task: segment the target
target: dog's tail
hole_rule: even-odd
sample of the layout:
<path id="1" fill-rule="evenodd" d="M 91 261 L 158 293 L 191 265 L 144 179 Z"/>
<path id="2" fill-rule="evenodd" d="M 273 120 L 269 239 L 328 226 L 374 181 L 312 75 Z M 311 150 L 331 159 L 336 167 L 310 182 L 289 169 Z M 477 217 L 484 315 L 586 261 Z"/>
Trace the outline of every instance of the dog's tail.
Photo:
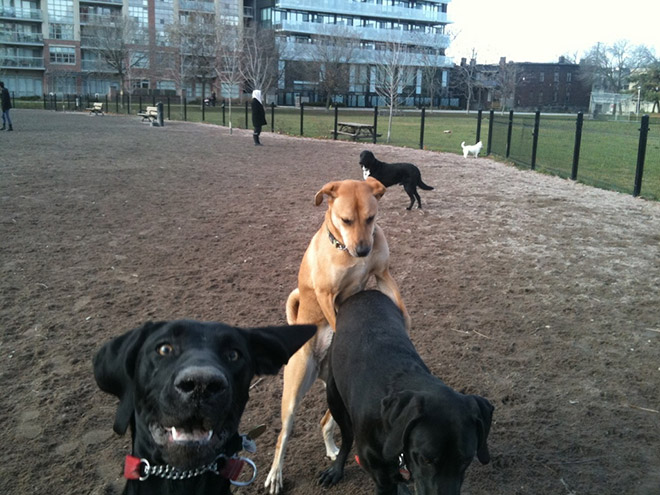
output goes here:
<path id="1" fill-rule="evenodd" d="M 289 325 L 293 325 L 297 323 L 298 312 L 300 303 L 299 289 L 295 288 L 289 295 L 287 299 L 286 306 L 286 315 L 287 321 Z"/>
<path id="2" fill-rule="evenodd" d="M 462 148 L 465 148 L 465 142 L 462 142 L 461 145 Z"/>
<path id="3" fill-rule="evenodd" d="M 422 181 L 421 176 L 420 176 L 418 180 L 417 185 L 418 187 L 424 190 L 431 190 L 435 189 L 433 187 L 426 184 Z"/>

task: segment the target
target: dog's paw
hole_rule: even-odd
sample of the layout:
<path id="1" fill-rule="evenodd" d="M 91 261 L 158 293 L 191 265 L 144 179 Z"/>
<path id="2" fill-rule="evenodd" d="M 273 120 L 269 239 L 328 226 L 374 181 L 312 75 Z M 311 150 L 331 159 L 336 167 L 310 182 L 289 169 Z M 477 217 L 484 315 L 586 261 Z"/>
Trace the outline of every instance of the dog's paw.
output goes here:
<path id="1" fill-rule="evenodd" d="M 337 456 L 339 452 L 339 448 L 333 443 L 332 447 L 326 444 L 326 455 L 329 459 L 333 461 L 336 460 Z"/>
<path id="2" fill-rule="evenodd" d="M 267 492 L 271 495 L 277 495 L 282 491 L 283 487 L 283 477 L 281 469 L 273 468 L 269 473 L 264 485 Z"/>
<path id="3" fill-rule="evenodd" d="M 319 485 L 327 488 L 336 485 L 343 477 L 343 469 L 333 464 L 331 467 L 324 471 L 319 475 Z"/>

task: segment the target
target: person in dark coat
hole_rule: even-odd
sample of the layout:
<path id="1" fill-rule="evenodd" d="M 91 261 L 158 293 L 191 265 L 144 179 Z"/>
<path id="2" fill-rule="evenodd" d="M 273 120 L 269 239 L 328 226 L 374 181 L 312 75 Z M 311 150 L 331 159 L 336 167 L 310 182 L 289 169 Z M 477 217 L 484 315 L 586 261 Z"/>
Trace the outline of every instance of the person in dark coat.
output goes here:
<path id="1" fill-rule="evenodd" d="M 9 92 L 7 88 L 5 88 L 4 82 L 0 81 L 0 100 L 2 112 L 2 118 L 3 124 L 1 130 L 13 131 L 12 123 L 9 115 L 9 111 L 12 107 L 11 102 L 11 98 Z"/>
<path id="2" fill-rule="evenodd" d="M 254 130 L 253 133 L 254 145 L 260 146 L 261 144 L 259 138 L 263 126 L 268 124 L 265 117 L 265 110 L 262 101 L 261 90 L 254 90 L 252 93 L 252 101 L 251 105 L 252 111 L 252 121 Z"/>

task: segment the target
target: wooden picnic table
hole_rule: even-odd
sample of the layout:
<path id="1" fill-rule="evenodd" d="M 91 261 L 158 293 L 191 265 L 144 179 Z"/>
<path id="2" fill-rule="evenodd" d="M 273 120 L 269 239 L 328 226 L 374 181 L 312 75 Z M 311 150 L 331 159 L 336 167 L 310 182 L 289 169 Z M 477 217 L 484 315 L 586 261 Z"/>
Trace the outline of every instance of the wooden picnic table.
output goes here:
<path id="1" fill-rule="evenodd" d="M 376 133 L 374 125 L 370 124 L 351 122 L 337 122 L 337 134 L 346 135 L 352 137 L 353 140 L 363 139 L 374 139 L 381 135 Z"/>

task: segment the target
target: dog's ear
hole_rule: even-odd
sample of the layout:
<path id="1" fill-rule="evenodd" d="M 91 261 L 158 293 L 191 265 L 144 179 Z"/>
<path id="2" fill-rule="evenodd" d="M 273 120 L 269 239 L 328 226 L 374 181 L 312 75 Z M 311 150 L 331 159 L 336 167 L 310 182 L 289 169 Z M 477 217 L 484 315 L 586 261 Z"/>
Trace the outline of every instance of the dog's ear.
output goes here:
<path id="1" fill-rule="evenodd" d="M 382 450 L 386 460 L 396 459 L 404 450 L 406 440 L 413 425 L 423 414 L 424 402 L 422 397 L 409 391 L 404 391 L 391 394 L 382 399 L 381 404 L 381 415 L 385 425 L 390 430 Z"/>
<path id="2" fill-rule="evenodd" d="M 370 176 L 366 178 L 366 182 L 371 188 L 375 197 L 379 199 L 384 195 L 386 191 L 386 187 L 379 181 Z"/>
<path id="3" fill-rule="evenodd" d="M 255 374 L 259 375 L 268 374 L 276 374 L 282 366 L 286 364 L 291 356 L 311 338 L 316 334 L 317 327 L 313 325 L 294 325 L 290 326 L 269 327 L 245 329 L 250 350 L 255 367 Z"/>
<path id="4" fill-rule="evenodd" d="M 314 201 L 315 206 L 319 206 L 323 202 L 324 194 L 334 199 L 336 196 L 336 191 L 340 183 L 336 181 L 334 182 L 330 182 L 326 184 L 317 192 L 315 196 Z"/>
<path id="5" fill-rule="evenodd" d="M 149 322 L 140 327 L 132 330 L 106 343 L 96 354 L 93 359 L 93 368 L 96 381 L 100 389 L 121 399 L 117 409 L 113 430 L 122 436 L 126 431 L 130 422 L 135 407 L 133 381 L 135 373 L 135 368 L 138 354 L 147 335 L 164 324 L 164 322 Z"/>
<path id="6" fill-rule="evenodd" d="M 477 449 L 477 457 L 482 464 L 486 464 L 490 462 L 490 455 L 488 450 L 487 439 L 491 426 L 494 407 L 487 399 L 477 395 L 472 395 L 471 397 L 476 405 L 476 416 L 475 420 L 477 431 L 478 444 Z"/>

